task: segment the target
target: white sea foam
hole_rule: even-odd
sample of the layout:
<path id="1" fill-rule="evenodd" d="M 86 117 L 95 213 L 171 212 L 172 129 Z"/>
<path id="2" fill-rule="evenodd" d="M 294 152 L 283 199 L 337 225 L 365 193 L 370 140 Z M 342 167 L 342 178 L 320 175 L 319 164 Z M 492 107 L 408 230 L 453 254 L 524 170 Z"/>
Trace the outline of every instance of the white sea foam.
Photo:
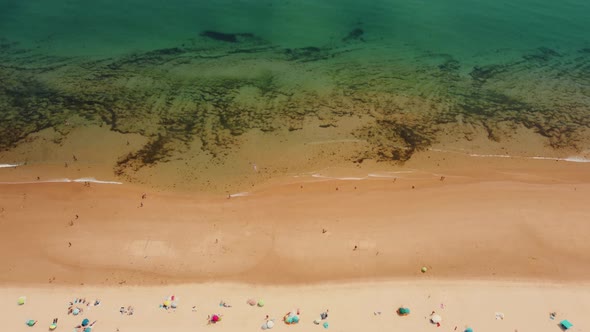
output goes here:
<path id="1" fill-rule="evenodd" d="M 0 182 L 0 184 L 29 184 L 50 183 L 80 183 L 87 182 L 101 184 L 122 184 L 122 182 L 112 181 L 99 180 L 90 177 L 88 178 L 71 179 L 67 178 L 54 179 L 44 180 L 32 181 L 10 182 Z"/>
<path id="2" fill-rule="evenodd" d="M 13 168 L 23 165 L 21 164 L 0 164 L 0 168 Z"/>
<path id="3" fill-rule="evenodd" d="M 474 157 L 484 157 L 501 158 L 510 158 L 513 156 L 507 155 L 489 154 L 469 154 L 469 156 Z"/>
<path id="4" fill-rule="evenodd" d="M 248 196 L 251 194 L 247 192 L 241 192 L 239 193 L 231 194 L 228 196 L 233 197 L 239 197 Z"/>
<path id="5" fill-rule="evenodd" d="M 316 141 L 307 143 L 309 145 L 331 144 L 338 143 L 353 143 L 366 142 L 366 140 L 354 139 L 339 139 L 337 140 Z"/>
<path id="6" fill-rule="evenodd" d="M 572 156 L 564 158 L 537 156 L 528 157 L 524 156 L 518 156 L 499 154 L 481 154 L 469 153 L 458 151 L 446 150 L 440 149 L 436 149 L 432 148 L 431 151 L 440 152 L 462 154 L 467 155 L 471 157 L 496 158 L 511 158 L 522 159 L 545 160 L 554 160 L 571 162 L 584 163 L 590 163 L 590 159 L 584 157 L 576 156 Z"/>
<path id="7" fill-rule="evenodd" d="M 394 171 L 382 173 L 370 173 L 369 172 L 368 177 L 381 178 L 395 178 L 400 176 L 398 174 L 410 173 L 414 173 L 414 171 L 410 170 L 406 171 Z"/>
<path id="8" fill-rule="evenodd" d="M 368 178 L 366 177 L 334 177 L 326 176 L 319 174 L 312 174 L 311 176 L 315 178 L 331 179 L 336 180 L 355 180 L 353 181 L 364 180 Z"/>

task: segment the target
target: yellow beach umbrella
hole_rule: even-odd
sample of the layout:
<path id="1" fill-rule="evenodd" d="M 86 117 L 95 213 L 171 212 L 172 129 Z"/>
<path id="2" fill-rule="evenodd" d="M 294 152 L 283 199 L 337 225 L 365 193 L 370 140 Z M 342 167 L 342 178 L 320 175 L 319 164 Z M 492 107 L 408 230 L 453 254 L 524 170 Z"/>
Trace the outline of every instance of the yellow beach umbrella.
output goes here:
<path id="1" fill-rule="evenodd" d="M 164 301 L 163 305 L 166 307 L 170 307 L 171 303 L 171 301 L 169 300 L 165 300 L 167 301 Z"/>
<path id="2" fill-rule="evenodd" d="M 24 296 L 20 296 L 22 297 L 19 297 L 17 301 L 18 305 L 24 305 L 26 301 L 26 297 Z"/>
<path id="3" fill-rule="evenodd" d="M 56 324 L 52 324 L 49 326 L 49 330 L 53 331 L 54 330 L 58 327 L 57 326 Z"/>

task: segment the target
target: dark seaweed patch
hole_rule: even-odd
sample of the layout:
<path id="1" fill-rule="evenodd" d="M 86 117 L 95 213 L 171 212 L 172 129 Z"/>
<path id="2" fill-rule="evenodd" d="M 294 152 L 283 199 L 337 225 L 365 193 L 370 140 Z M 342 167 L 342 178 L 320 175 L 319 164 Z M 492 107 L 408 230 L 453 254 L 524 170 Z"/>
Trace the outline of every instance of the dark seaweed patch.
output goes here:
<path id="1" fill-rule="evenodd" d="M 200 33 L 200 37 L 201 36 L 215 40 L 220 41 L 232 43 L 236 43 L 240 41 L 240 38 L 249 39 L 254 38 L 254 34 L 250 33 L 225 33 L 207 30 Z"/>
<path id="2" fill-rule="evenodd" d="M 134 153 L 130 153 L 118 161 L 114 171 L 118 175 L 122 175 L 129 169 L 136 171 L 145 166 L 151 165 L 164 160 L 170 155 L 171 149 L 166 146 L 170 139 L 162 135 L 158 135 L 155 139 L 149 142 L 140 150 Z"/>
<path id="3" fill-rule="evenodd" d="M 356 28 L 354 29 L 348 33 L 348 35 L 341 40 L 344 42 L 348 42 L 356 40 L 359 40 L 364 42 L 364 39 L 362 38 L 364 34 L 364 30 L 360 28 Z"/>
<path id="4" fill-rule="evenodd" d="M 525 55 L 522 57 L 526 60 L 531 61 L 539 61 L 546 62 L 556 57 L 561 57 L 561 55 L 557 52 L 556 51 L 546 47 L 539 47 L 534 53 Z"/>
<path id="5" fill-rule="evenodd" d="M 488 65 L 482 67 L 476 65 L 470 73 L 473 80 L 479 83 L 483 83 L 497 75 L 506 71 L 505 67 L 501 65 Z"/>
<path id="6" fill-rule="evenodd" d="M 432 144 L 435 139 L 436 130 L 426 127 L 428 126 L 415 123 L 403 123 L 397 120 L 377 120 L 375 125 L 363 127 L 355 133 L 356 137 L 363 139 L 369 142 L 371 146 L 370 150 L 365 151 L 364 155 L 356 160 L 373 159 L 380 161 L 389 161 L 404 162 L 410 159 L 415 152 L 422 150 Z"/>
<path id="7" fill-rule="evenodd" d="M 590 127 L 589 107 L 583 96 L 590 97 L 588 86 L 588 57 L 576 52 L 574 59 L 547 49 L 535 50 L 534 56 L 510 63 L 474 67 L 469 76 L 460 75 L 461 64 L 449 55 L 413 67 L 391 67 L 386 63 L 352 66 L 348 63 L 325 63 L 336 87 L 333 93 L 321 96 L 315 92 L 284 87 L 277 73 L 269 70 L 255 77 L 197 76 L 180 79 L 167 71 L 173 66 L 189 59 L 195 67 L 225 65 L 220 58 L 227 57 L 234 61 L 258 59 L 261 51 L 273 61 L 297 61 L 301 63 L 331 58 L 339 53 L 337 49 L 310 47 L 283 50 L 252 40 L 254 44 L 217 45 L 211 55 L 201 50 L 176 47 L 98 61 L 22 56 L 17 57 L 2 55 L 0 76 L 0 151 L 12 147 L 32 133 L 51 127 L 63 135 L 69 133 L 63 122 L 72 116 L 82 117 L 95 124 L 107 123 L 113 131 L 140 134 L 151 139 L 143 148 L 120 159 L 115 167 L 116 174 L 127 175 L 145 166 L 164 162 L 188 149 L 196 139 L 206 155 L 216 162 L 223 162 L 236 146 L 239 136 L 253 129 L 269 132 L 281 129 L 292 131 L 302 129 L 307 117 L 317 118 L 322 127 L 337 127 L 342 116 L 374 117 L 373 123 L 354 131 L 353 135 L 368 141 L 368 149 L 353 156 L 351 160 L 407 161 L 414 154 L 435 142 L 445 124 L 461 124 L 451 128 L 477 127 L 486 130 L 491 141 L 511 135 L 511 124 L 520 124 L 535 131 L 555 148 L 574 147 L 585 139 L 580 129 Z M 520 79 L 521 74 L 532 71 L 553 80 L 565 91 L 576 91 L 577 95 L 543 90 L 534 101 L 529 94 L 537 88 Z M 234 37 L 237 42 L 254 37 L 249 34 L 226 34 Z M 253 94 L 254 101 L 242 102 L 243 91 Z M 461 128 L 449 134 L 470 138 Z M 542 65 L 531 65 L 531 61 L 543 61 Z"/>
<path id="8" fill-rule="evenodd" d="M 285 49 L 284 53 L 288 59 L 286 60 L 294 61 L 307 62 L 320 60 L 328 58 L 332 56 L 327 52 L 323 52 L 321 48 L 311 46 L 309 47 L 298 48 L 292 49 Z"/>

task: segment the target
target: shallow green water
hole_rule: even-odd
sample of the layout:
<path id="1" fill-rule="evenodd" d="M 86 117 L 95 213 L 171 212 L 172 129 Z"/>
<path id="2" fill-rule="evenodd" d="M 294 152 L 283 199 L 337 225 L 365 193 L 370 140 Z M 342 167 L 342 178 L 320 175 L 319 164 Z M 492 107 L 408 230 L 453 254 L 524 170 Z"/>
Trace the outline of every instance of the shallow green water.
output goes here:
<path id="1" fill-rule="evenodd" d="M 108 0 L 86 1 L 1 1 L 0 13 L 0 151 L 10 149 L 32 133 L 51 127 L 67 136 L 68 129 L 62 124 L 77 115 L 89 123 L 108 124 L 114 131 L 143 134 L 152 140 L 144 149 L 122 157 L 116 169 L 119 174 L 146 164 L 166 162 L 173 154 L 186 153 L 192 141 L 200 141 L 200 151 L 221 162 L 238 145 L 242 134 L 255 129 L 267 132 L 301 129 L 306 118 L 318 118 L 326 128 L 337 126 L 340 118 L 356 116 L 374 119 L 350 132 L 350 136 L 367 141 L 369 147 L 354 158 L 406 161 L 415 151 L 429 147 L 444 135 L 470 140 L 476 127 L 486 129 L 490 140 L 500 142 L 518 127 L 527 127 L 552 147 L 582 150 L 590 148 L 590 2 L 581 0 L 548 1 L 462 0 L 419 1 L 375 0 L 368 3 L 350 0 L 312 1 L 184 1 Z"/>
<path id="2" fill-rule="evenodd" d="M 416 0 L 375 0 L 370 2 L 346 0 L 313 1 L 305 0 L 195 1 L 181 0 L 161 1 L 131 0 L 115 1 L 111 0 L 79 1 L 54 0 L 4 1 L 0 1 L 0 35 L 11 40 L 42 45 L 53 51 L 69 54 L 108 54 L 176 46 L 180 42 L 196 37 L 203 29 L 239 33 L 253 33 L 272 44 L 287 47 L 321 46 L 336 43 L 352 29 L 360 26 L 366 31 L 366 40 L 394 45 L 407 44 L 421 51 L 449 53 L 455 56 L 471 55 L 496 49 L 511 48 L 524 49 L 542 46 L 567 49 L 588 47 L 590 24 L 588 17 L 590 2 L 581 0 L 566 0 L 562 1 L 532 0 L 509 1 L 505 0 L 448 0 L 438 1 Z"/>

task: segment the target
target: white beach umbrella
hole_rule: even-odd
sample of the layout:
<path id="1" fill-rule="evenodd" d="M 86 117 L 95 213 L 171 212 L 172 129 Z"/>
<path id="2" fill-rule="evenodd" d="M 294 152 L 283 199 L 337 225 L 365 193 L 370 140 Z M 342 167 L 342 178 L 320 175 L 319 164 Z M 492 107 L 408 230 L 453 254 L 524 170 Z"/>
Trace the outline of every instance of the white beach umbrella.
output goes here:
<path id="1" fill-rule="evenodd" d="M 274 327 L 274 321 L 272 320 L 270 320 L 266 322 L 266 325 L 268 329 L 270 329 Z"/>
<path id="2" fill-rule="evenodd" d="M 441 322 L 442 321 L 442 317 L 439 315 L 435 314 L 433 315 L 432 315 L 430 319 L 432 323 L 437 324 Z"/>

